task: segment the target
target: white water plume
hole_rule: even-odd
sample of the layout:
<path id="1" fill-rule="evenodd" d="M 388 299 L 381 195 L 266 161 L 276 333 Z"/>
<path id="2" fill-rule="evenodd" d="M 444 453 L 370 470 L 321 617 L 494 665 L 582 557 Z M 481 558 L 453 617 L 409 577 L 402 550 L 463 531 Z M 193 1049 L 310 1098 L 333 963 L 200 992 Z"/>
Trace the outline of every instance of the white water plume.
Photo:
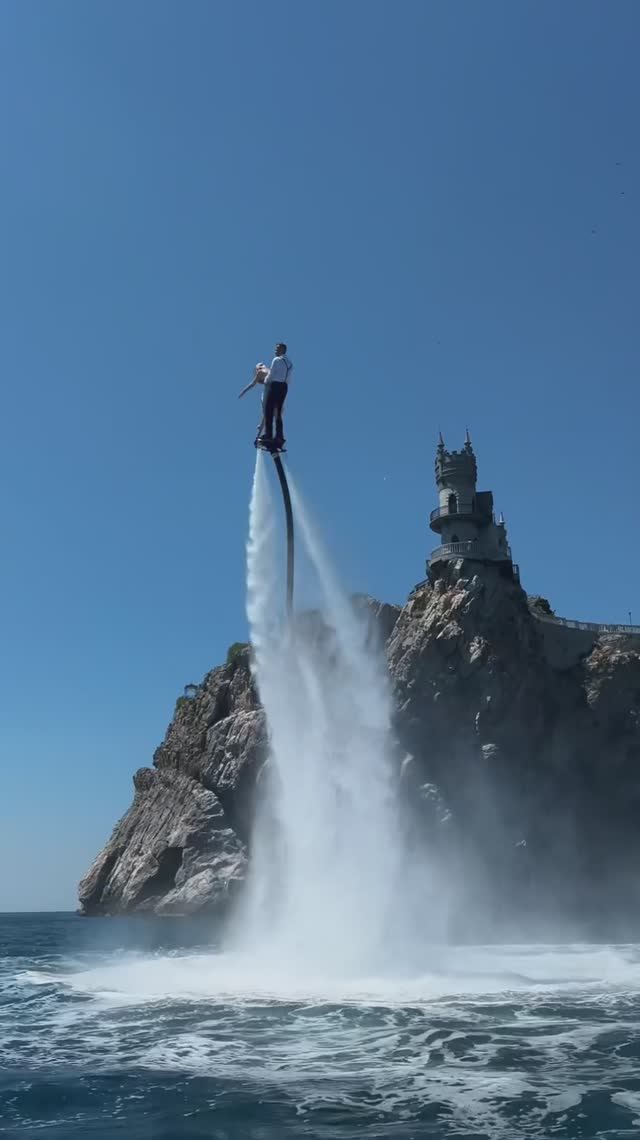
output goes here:
<path id="1" fill-rule="evenodd" d="M 258 455 L 251 503 L 248 551 L 248 611 L 256 680 L 268 723 L 270 743 L 269 774 L 261 779 L 245 925 L 245 940 L 300 966 L 344 971 L 359 970 L 377 961 L 389 942 L 394 889 L 397 880 L 400 844 L 396 816 L 392 765 L 391 700 L 382 651 L 373 643 L 368 612 L 356 609 L 339 588 L 295 487 L 291 486 L 297 530 L 319 583 L 323 612 L 301 615 L 288 627 L 282 615 L 284 580 L 276 544 L 277 522 L 264 457 Z"/>

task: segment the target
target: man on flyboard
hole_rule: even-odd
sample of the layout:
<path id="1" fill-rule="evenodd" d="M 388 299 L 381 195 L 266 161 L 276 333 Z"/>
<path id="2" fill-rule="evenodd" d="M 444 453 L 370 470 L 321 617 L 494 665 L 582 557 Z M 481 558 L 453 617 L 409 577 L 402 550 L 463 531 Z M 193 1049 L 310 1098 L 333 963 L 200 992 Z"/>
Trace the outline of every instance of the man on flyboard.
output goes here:
<path id="1" fill-rule="evenodd" d="M 270 368 L 261 363 L 256 366 L 253 381 L 242 390 L 240 397 L 257 385 L 262 384 L 264 388 L 262 403 L 263 415 L 255 442 L 256 446 L 260 446 L 269 451 L 284 451 L 284 442 L 282 412 L 293 370 L 293 365 L 287 354 L 287 345 L 279 342 L 275 347 L 275 355 Z M 274 434 L 274 418 L 275 420 L 275 437 Z"/>

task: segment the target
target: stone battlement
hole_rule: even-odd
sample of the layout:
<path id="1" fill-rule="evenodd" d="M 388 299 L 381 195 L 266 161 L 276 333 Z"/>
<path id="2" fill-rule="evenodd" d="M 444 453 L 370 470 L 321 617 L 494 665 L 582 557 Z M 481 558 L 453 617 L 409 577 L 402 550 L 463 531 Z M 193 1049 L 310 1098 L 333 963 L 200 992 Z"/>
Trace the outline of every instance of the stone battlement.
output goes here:
<path id="1" fill-rule="evenodd" d="M 435 467 L 436 481 L 439 486 L 451 480 L 461 479 L 465 482 L 471 482 L 475 485 L 477 478 L 477 465 L 475 455 L 470 447 L 457 451 L 447 451 L 443 447 L 439 447 L 436 454 Z"/>

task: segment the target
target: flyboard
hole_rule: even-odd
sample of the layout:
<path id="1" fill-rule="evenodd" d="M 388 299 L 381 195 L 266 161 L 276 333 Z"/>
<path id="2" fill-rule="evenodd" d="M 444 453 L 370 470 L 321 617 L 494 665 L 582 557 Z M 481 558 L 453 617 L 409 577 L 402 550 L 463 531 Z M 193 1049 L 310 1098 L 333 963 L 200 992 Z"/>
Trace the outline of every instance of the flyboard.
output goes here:
<path id="1" fill-rule="evenodd" d="M 273 440 L 266 440 L 260 436 L 264 422 L 261 421 L 255 441 L 256 448 L 268 452 L 273 459 L 276 469 L 282 493 L 285 512 L 287 540 L 287 567 L 286 598 L 287 614 L 290 619 L 293 613 L 294 579 L 294 531 L 292 505 L 285 469 L 280 456 L 286 449 L 282 446 L 277 446 Z M 269 371 L 263 365 L 259 365 L 255 368 L 253 381 L 243 392 L 262 382 L 261 377 Z"/>

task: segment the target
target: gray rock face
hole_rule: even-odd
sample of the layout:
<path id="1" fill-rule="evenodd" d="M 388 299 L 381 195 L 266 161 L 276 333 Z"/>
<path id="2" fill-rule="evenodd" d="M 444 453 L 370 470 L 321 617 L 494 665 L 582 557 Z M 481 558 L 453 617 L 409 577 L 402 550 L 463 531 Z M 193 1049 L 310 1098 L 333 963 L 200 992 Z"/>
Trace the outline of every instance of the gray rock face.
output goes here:
<path id="1" fill-rule="evenodd" d="M 549 664 L 539 624 L 531 614 L 523 591 L 492 567 L 463 560 L 446 566 L 437 580 L 418 589 L 407 602 L 386 646 L 397 698 L 397 733 L 404 748 L 414 757 L 415 785 L 413 803 L 420 807 L 419 787 L 435 784 L 450 814 L 443 842 L 447 859 L 463 882 L 459 911 L 473 909 L 475 925 L 480 912 L 489 926 L 508 914 L 543 919 L 551 931 L 555 922 L 588 924 L 594 934 L 620 927 L 620 916 L 632 914 L 640 900 L 640 653 L 628 637 L 601 637 L 574 669 L 557 671 Z M 426 819 L 424 830 L 438 844 L 438 830 Z"/>
<path id="2" fill-rule="evenodd" d="M 439 578 L 416 589 L 402 610 L 361 597 L 385 645 L 395 694 L 399 789 L 407 810 L 407 829 L 458 883 L 458 914 L 481 913 L 487 925 L 515 913 L 592 923 L 592 933 L 620 931 L 619 915 L 631 913 L 640 901 L 640 653 L 628 637 L 603 636 L 573 669 L 555 669 L 546 655 L 539 626 L 520 587 L 491 566 L 462 560 L 442 565 Z M 245 876 L 255 796 L 260 794 L 259 772 L 267 757 L 267 730 L 252 680 L 247 647 L 234 647 L 229 663 L 215 670 L 177 702 L 174 717 L 150 768 L 135 773 L 133 803 L 80 885 L 81 908 L 85 914 L 130 912 L 187 913 L 224 907 Z"/>
<path id="3" fill-rule="evenodd" d="M 154 768 L 141 768 L 134 776 L 134 801 L 79 886 L 80 907 L 85 914 L 110 914 L 145 911 L 182 914 L 224 908 L 245 877 L 255 775 L 266 754 L 266 728 L 250 675 L 248 649 L 237 652 L 232 662 L 211 672 L 189 697 L 180 698 L 163 744 L 155 751 Z"/>
<path id="4" fill-rule="evenodd" d="M 134 803 L 81 883 L 79 891 L 81 904 L 87 910 L 103 913 L 137 910 L 152 910 L 158 913 L 186 913 L 222 902 L 242 880 L 246 862 L 245 847 L 229 826 L 219 800 L 199 782 L 182 773 L 142 769 L 136 774 Z"/>

